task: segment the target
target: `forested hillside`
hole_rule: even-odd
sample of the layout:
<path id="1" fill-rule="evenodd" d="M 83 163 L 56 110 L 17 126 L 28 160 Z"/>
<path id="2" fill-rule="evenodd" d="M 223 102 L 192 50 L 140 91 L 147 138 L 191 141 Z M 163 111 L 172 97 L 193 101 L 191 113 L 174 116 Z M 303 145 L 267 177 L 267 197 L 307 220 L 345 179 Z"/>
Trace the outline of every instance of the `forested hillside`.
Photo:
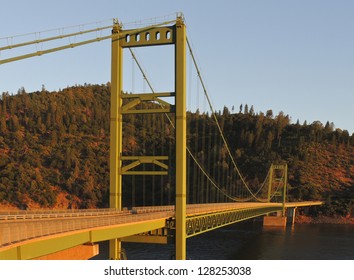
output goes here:
<path id="1" fill-rule="evenodd" d="M 58 92 L 47 92 L 43 86 L 41 91 L 27 94 L 23 88 L 15 95 L 3 93 L 0 100 L 0 208 L 73 208 L 108 207 L 109 194 L 109 138 L 110 84 L 106 85 L 89 85 L 69 87 Z M 289 169 L 289 200 L 317 199 L 326 201 L 327 205 L 319 210 L 326 214 L 349 215 L 354 197 L 354 135 L 350 135 L 346 130 L 335 129 L 333 123 L 292 124 L 289 117 L 281 112 L 276 115 L 270 110 L 265 113 L 255 113 L 252 106 L 243 105 L 235 112 L 232 104 L 227 104 L 232 110 L 226 107 L 216 114 L 233 154 L 250 184 L 257 185 L 266 174 L 271 163 L 287 162 Z M 169 154 L 171 162 L 173 158 L 171 150 L 174 145 L 173 130 L 165 116 L 150 114 L 148 115 L 129 115 L 124 117 L 124 151 L 125 155 L 150 154 Z M 217 152 L 218 156 L 206 162 L 210 173 L 218 174 L 217 168 L 222 170 L 220 174 L 228 174 L 230 169 L 225 158 L 223 144 L 214 136 L 216 128 L 210 115 L 197 112 L 187 113 L 190 121 L 188 143 L 202 160 L 203 155 L 211 151 Z M 168 182 L 175 175 L 171 172 L 170 177 L 154 179 L 146 177 L 143 182 L 141 177 L 124 178 L 135 186 L 125 191 L 126 206 L 146 204 L 165 204 L 173 202 L 173 187 Z M 205 135 L 204 140 L 196 140 L 200 134 Z M 152 189 L 148 187 L 153 180 L 155 185 Z"/>

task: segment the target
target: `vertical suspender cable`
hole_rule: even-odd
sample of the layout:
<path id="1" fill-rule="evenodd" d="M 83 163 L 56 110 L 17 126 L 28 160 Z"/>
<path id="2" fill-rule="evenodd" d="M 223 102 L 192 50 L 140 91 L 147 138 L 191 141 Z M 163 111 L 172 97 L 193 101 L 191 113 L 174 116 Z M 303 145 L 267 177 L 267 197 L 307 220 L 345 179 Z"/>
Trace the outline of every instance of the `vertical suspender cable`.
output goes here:
<path id="1" fill-rule="evenodd" d="M 152 114 L 152 125 L 151 130 L 152 128 L 153 142 L 153 156 L 157 155 L 156 154 L 156 139 L 155 135 L 156 119 L 156 114 Z M 156 188 L 155 184 L 156 182 L 155 177 L 157 176 L 152 176 L 152 200 L 151 205 L 155 205 L 155 191 Z M 153 169 L 155 172 L 155 165 L 153 165 Z"/>
<path id="2" fill-rule="evenodd" d="M 202 86 L 209 105 L 214 117 L 217 126 L 219 130 L 220 134 L 225 146 L 234 166 L 240 177 L 240 178 L 248 192 L 250 193 L 252 197 L 258 200 L 258 199 L 254 194 L 245 181 L 240 171 L 237 166 L 235 161 L 229 148 L 229 146 L 227 142 L 223 132 L 220 126 L 215 113 L 210 99 L 204 82 L 203 80 L 198 66 L 190 44 L 188 38 L 187 39 L 187 45 L 191 54 L 196 70 Z"/>
<path id="3" fill-rule="evenodd" d="M 160 119 L 160 123 L 161 127 L 160 127 L 162 132 L 161 145 L 161 155 L 164 155 L 166 139 L 166 133 L 165 128 L 164 121 L 161 117 Z M 160 205 L 162 205 L 164 204 L 163 199 L 164 198 L 163 193 L 164 177 L 162 176 L 160 176 Z"/>

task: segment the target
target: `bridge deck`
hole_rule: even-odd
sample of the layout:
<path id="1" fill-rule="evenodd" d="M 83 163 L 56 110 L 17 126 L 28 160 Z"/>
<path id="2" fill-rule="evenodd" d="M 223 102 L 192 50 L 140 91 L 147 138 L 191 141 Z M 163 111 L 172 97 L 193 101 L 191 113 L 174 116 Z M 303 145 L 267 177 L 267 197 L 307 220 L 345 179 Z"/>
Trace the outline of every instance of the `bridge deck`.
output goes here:
<path id="1" fill-rule="evenodd" d="M 113 209 L 96 210 L 54 211 L 0 211 L 0 259 L 30 259 L 73 247 L 81 244 L 98 242 L 115 238 L 122 238 L 163 228 L 167 226 L 173 231 L 174 211 L 174 206 L 157 206 L 153 207 L 138 207 L 131 210 L 117 211 Z M 282 203 L 219 203 L 217 204 L 196 204 L 187 206 L 187 236 L 190 237 L 229 224 L 282 210 Z M 322 202 L 297 202 L 295 203 L 287 203 L 285 207 L 289 208 L 318 205 Z"/>

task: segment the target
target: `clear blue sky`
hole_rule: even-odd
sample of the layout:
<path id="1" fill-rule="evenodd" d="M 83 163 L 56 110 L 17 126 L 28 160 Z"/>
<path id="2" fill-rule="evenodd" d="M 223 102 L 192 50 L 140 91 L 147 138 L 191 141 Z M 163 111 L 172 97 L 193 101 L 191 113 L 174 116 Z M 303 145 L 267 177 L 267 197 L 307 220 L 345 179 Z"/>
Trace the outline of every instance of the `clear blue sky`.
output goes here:
<path id="1" fill-rule="evenodd" d="M 0 38 L 4 37 L 115 18 L 119 18 L 123 23 L 167 15 L 181 11 L 185 16 L 189 35 L 191 39 L 208 88 L 216 108 L 221 110 L 225 104 L 230 108 L 234 105 L 237 111 L 241 104 L 253 105 L 256 112 L 272 109 L 275 114 L 282 110 L 291 116 L 293 122 L 298 121 L 311 123 L 318 120 L 325 124 L 327 120 L 334 123 L 336 128 L 347 129 L 351 135 L 354 130 L 354 1 L 348 0 L 246 0 L 220 1 L 155 0 L 151 1 L 89 0 L 84 1 L 76 0 L 44 1 L 36 0 L 10 0 L 0 4 Z M 0 92 L 7 91 L 15 93 L 22 85 L 29 92 L 41 89 L 43 83 L 48 90 L 57 90 L 71 85 L 84 83 L 99 84 L 106 83 L 110 78 L 110 45 L 108 41 L 0 66 Z M 149 73 L 158 73 L 151 80 L 159 91 L 158 85 L 169 79 L 164 77 L 164 66 L 160 66 L 167 58 L 169 51 L 157 60 L 145 59 L 146 55 L 140 48 L 138 53 Z M 138 89 L 139 80 L 137 70 L 128 70 L 129 76 L 134 78 L 126 82 L 127 90 Z M 2 51 L 0 55 L 1 59 L 6 58 L 8 52 Z M 126 59 L 128 69 L 132 64 L 131 59 Z M 34 52 L 43 46 L 38 46 L 30 49 Z M 0 40 L 1 45 L 7 44 L 7 40 Z M 34 40 L 35 34 L 28 37 Z M 35 36 L 42 37 L 44 32 Z"/>

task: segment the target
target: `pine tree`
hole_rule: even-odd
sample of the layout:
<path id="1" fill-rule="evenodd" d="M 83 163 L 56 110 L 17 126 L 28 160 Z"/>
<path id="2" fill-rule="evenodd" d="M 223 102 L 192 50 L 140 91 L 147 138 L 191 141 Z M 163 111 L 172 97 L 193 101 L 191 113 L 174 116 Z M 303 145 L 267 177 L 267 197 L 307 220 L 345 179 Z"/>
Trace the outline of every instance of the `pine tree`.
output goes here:
<path id="1" fill-rule="evenodd" d="M 247 103 L 244 108 L 244 114 L 247 115 L 249 114 L 249 110 L 248 105 Z"/>
<path id="2" fill-rule="evenodd" d="M 6 121 L 4 116 L 0 116 L 0 133 L 2 134 L 6 134 L 7 132 L 7 126 Z"/>

